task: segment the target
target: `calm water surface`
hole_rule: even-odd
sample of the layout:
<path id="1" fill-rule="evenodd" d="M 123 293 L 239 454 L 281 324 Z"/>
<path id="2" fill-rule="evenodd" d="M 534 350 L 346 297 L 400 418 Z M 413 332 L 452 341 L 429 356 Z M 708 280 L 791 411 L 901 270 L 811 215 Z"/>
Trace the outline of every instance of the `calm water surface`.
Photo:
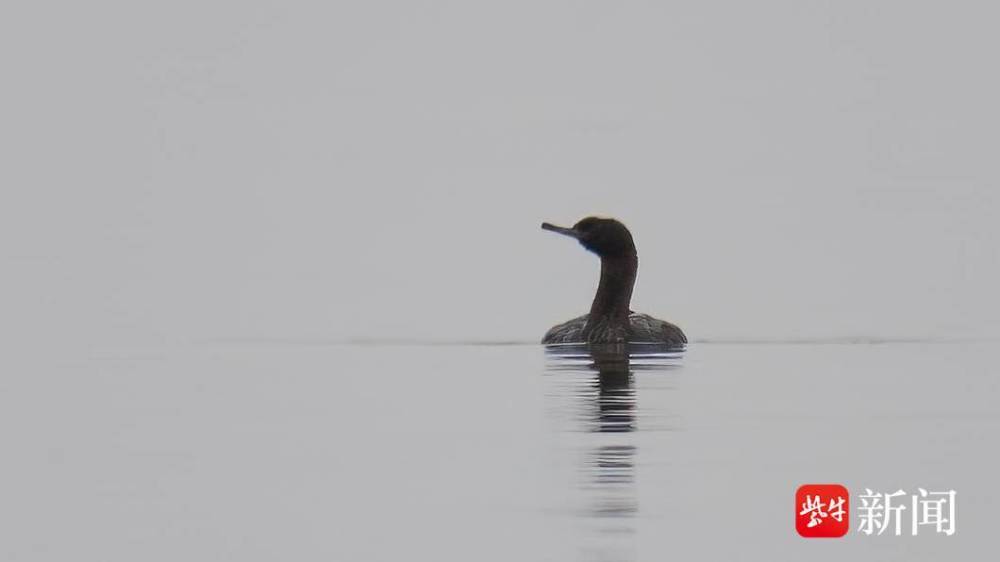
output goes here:
<path id="1" fill-rule="evenodd" d="M 55 357 L 23 353 L 7 358 L 0 396 L 0 434 L 4 448 L 0 500 L 0 560 L 106 561 L 195 560 L 456 560 L 627 560 L 704 559 L 921 560 L 990 558 L 999 499 L 1000 413 L 995 344 L 769 345 L 694 344 L 683 356 L 649 350 L 627 362 L 568 350 L 553 353 L 534 345 L 335 345 L 253 342 L 232 342 L 144 349 L 91 351 Z M 808 540 L 797 537 L 793 524 L 794 492 L 800 483 L 843 483 L 855 495 L 864 488 L 958 490 L 956 535 L 866 536 L 852 530 L 844 539 Z"/>

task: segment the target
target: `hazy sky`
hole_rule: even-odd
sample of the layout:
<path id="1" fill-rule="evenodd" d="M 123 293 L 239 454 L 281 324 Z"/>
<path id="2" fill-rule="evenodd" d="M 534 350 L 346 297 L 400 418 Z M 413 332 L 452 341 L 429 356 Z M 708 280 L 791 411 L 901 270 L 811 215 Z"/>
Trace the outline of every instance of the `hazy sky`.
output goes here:
<path id="1" fill-rule="evenodd" d="M 539 230 L 541 220 L 569 224 L 590 213 L 619 217 L 631 228 L 639 246 L 640 272 L 632 308 L 678 322 L 693 338 L 867 336 L 900 337 L 1000 337 L 997 134 L 1000 129 L 997 17 L 1000 10 L 991 2 L 656 2 L 522 2 L 14 2 L 0 19 L 3 92 L 0 96 L 2 337 L 112 343 L 240 337 L 311 338 L 538 339 L 550 325 L 588 310 L 599 262 L 571 241 Z"/>

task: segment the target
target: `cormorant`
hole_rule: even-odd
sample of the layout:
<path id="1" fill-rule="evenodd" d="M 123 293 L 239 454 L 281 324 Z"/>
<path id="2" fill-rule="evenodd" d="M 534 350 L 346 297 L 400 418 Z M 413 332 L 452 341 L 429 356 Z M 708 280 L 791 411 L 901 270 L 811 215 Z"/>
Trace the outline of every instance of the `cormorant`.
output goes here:
<path id="1" fill-rule="evenodd" d="M 544 336 L 542 344 L 575 343 L 658 343 L 681 347 L 687 343 L 687 339 L 680 328 L 668 322 L 630 310 L 630 302 L 638 266 L 637 252 L 630 232 L 621 222 L 611 218 L 588 217 L 579 221 L 571 228 L 560 227 L 547 223 L 541 225 L 543 229 L 575 238 L 582 246 L 601 257 L 601 272 L 600 281 L 589 313 L 553 327 Z"/>

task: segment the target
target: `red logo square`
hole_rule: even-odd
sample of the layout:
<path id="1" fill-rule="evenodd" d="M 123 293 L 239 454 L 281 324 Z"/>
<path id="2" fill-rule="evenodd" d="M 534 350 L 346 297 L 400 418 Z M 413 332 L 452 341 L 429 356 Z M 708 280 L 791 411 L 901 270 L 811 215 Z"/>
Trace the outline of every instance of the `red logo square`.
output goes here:
<path id="1" fill-rule="evenodd" d="M 810 538 L 820 537 L 833 538 L 845 536 L 849 529 L 849 494 L 847 488 L 838 484 L 806 484 L 799 487 L 796 493 L 795 510 L 795 517 L 796 529 L 800 536 Z"/>

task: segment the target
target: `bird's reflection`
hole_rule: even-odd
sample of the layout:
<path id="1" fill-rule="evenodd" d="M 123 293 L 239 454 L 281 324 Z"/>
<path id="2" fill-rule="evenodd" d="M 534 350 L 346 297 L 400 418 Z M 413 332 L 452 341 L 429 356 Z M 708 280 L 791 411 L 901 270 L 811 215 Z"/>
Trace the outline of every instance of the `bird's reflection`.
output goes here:
<path id="1" fill-rule="evenodd" d="M 571 395 L 575 397 L 570 409 L 576 411 L 572 418 L 579 422 L 575 429 L 609 436 L 595 436 L 594 443 L 585 453 L 583 489 L 597 493 L 590 514 L 605 517 L 628 517 L 639 511 L 634 489 L 636 446 L 630 434 L 638 430 L 635 382 L 635 370 L 664 370 L 675 366 L 680 350 L 662 345 L 613 344 L 591 345 L 551 346 L 547 348 L 549 374 L 559 375 L 561 382 L 557 398 L 561 400 Z"/>
<path id="2" fill-rule="evenodd" d="M 591 360 L 588 367 L 593 376 L 590 382 L 591 391 L 585 398 L 585 408 L 589 411 L 590 423 L 586 426 L 589 431 L 596 433 L 630 433 L 636 431 L 636 395 L 628 351 L 624 345 L 596 345 L 588 347 L 587 352 Z M 600 439 L 586 452 L 582 488 L 590 492 L 591 500 L 587 510 L 592 516 L 606 518 L 632 517 L 638 510 L 638 499 L 634 489 L 636 447 L 627 435 L 615 437 L 610 435 Z M 627 527 L 621 530 L 630 532 L 631 528 Z"/>
<path id="3" fill-rule="evenodd" d="M 635 371 L 660 370 L 676 366 L 680 350 L 659 345 L 606 344 L 592 345 L 551 346 L 546 349 L 548 358 L 547 371 L 558 383 L 552 398 L 555 403 L 563 406 L 560 411 L 569 414 L 570 430 L 591 435 L 584 439 L 580 489 L 583 494 L 583 515 L 596 523 L 592 529 L 601 540 L 591 546 L 598 550 L 589 553 L 597 558 L 621 559 L 630 557 L 622 550 L 630 550 L 631 540 L 627 538 L 635 531 L 634 519 L 639 511 L 639 498 L 636 488 L 636 461 L 638 450 L 635 433 L 640 430 L 635 383 Z"/>

